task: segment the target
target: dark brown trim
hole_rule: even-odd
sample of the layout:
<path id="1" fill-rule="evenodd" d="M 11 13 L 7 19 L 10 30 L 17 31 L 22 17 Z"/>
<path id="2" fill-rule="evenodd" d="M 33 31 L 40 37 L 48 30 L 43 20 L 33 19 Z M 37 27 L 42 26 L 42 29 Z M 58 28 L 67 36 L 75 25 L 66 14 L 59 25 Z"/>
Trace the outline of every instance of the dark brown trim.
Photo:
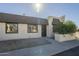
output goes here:
<path id="1" fill-rule="evenodd" d="M 13 34 L 18 33 L 18 23 L 10 22 L 6 22 L 5 25 L 5 33 L 8 34 Z M 7 32 L 7 24 L 17 24 L 17 32 Z"/>

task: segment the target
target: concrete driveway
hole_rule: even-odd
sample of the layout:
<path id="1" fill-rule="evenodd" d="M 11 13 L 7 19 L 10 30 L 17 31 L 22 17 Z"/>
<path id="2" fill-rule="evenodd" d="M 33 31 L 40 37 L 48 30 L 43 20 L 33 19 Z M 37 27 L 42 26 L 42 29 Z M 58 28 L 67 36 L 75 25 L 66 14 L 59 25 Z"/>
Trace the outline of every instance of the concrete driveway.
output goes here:
<path id="1" fill-rule="evenodd" d="M 61 52 L 75 47 L 79 46 L 79 41 L 77 40 L 76 40 L 65 42 L 60 43 L 52 39 L 45 38 L 47 39 L 45 40 L 49 40 L 48 41 L 52 43 L 50 44 L 48 44 L 34 47 L 21 49 L 20 50 L 16 50 L 3 53 L 0 53 L 1 56 L 47 56 L 54 55 Z"/>

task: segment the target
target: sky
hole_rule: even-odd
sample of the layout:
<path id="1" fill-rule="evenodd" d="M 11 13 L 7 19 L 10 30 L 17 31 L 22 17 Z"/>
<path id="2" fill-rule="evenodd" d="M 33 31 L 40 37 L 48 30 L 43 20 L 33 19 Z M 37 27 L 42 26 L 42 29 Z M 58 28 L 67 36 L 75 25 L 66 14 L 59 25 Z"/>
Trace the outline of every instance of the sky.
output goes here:
<path id="1" fill-rule="evenodd" d="M 55 4 L 57 3 L 44 3 L 43 2 L 42 7 L 39 13 L 37 13 L 35 7 L 33 3 L 24 3 L 26 4 L 20 3 L 15 3 L 17 4 L 13 3 L 0 3 L 0 12 L 7 13 L 16 14 L 21 15 L 25 14 L 27 16 L 31 16 L 35 17 L 46 18 L 47 20 L 48 16 L 64 16 L 65 14 L 66 20 L 72 20 L 79 28 L 79 4 L 78 3 L 72 4 L 74 3 L 67 4 L 69 3 L 62 3 L 64 4 L 59 3 Z"/>

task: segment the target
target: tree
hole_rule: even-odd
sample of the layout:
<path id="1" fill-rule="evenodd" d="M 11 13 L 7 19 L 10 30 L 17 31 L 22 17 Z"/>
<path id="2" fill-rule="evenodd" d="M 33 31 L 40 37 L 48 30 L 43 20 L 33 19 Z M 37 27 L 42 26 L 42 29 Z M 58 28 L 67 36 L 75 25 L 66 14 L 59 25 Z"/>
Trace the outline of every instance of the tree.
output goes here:
<path id="1" fill-rule="evenodd" d="M 65 21 L 67 22 L 61 23 L 58 24 L 58 28 L 56 30 L 57 33 L 64 34 L 74 33 L 76 30 L 76 26 L 74 22 L 70 21 Z"/>

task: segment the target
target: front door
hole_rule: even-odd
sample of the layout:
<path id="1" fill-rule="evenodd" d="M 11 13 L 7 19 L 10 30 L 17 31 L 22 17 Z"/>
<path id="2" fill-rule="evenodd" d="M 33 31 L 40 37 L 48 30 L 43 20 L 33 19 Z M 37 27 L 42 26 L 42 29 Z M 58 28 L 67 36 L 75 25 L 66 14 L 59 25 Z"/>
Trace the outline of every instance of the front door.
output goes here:
<path id="1" fill-rule="evenodd" d="M 42 37 L 46 37 L 46 25 L 42 25 Z"/>

